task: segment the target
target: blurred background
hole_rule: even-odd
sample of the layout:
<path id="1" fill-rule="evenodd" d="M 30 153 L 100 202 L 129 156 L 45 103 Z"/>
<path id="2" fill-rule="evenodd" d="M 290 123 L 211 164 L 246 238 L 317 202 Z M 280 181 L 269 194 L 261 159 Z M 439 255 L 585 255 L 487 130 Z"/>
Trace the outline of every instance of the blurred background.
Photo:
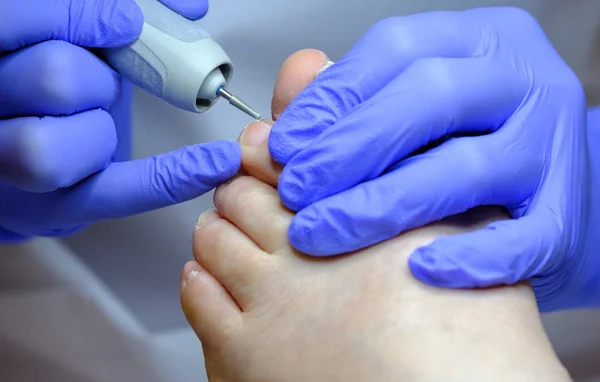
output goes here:
<path id="1" fill-rule="evenodd" d="M 194 223 L 201 212 L 212 207 L 212 193 L 182 205 L 126 219 L 101 223 L 65 240 L 41 239 L 21 246 L 0 248 L 0 380 L 8 382 L 143 381 L 205 381 L 200 343 L 188 328 L 181 311 L 178 298 L 179 276 L 183 264 L 191 258 L 191 236 Z M 291 53 L 302 48 L 320 48 L 335 61 L 353 45 L 372 24 L 385 17 L 434 10 L 462 9 L 479 6 L 514 5 L 527 9 L 538 19 L 557 49 L 578 74 L 586 89 L 590 103 L 600 104 L 600 0 L 522 0 L 518 1 L 398 0 L 315 0 L 293 1 L 267 0 L 221 0 L 212 2 L 209 15 L 201 22 L 229 54 L 237 69 L 230 90 L 248 101 L 264 115 L 269 115 L 271 94 L 278 68 Z M 180 111 L 136 89 L 134 100 L 134 157 L 148 156 L 191 144 L 222 139 L 235 140 L 248 121 L 247 117 L 222 102 L 207 114 L 196 115 Z M 600 312 L 569 312 L 544 316 L 544 322 L 559 355 L 578 382 L 600 381 L 600 367 L 596 361 L 600 350 Z"/>

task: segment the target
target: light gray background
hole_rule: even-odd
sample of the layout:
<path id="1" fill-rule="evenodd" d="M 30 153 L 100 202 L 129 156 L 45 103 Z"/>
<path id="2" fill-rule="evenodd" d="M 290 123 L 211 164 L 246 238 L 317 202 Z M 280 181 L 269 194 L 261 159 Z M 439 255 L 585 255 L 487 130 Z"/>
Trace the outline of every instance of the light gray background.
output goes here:
<path id="1" fill-rule="evenodd" d="M 295 1 L 267 0 L 221 0 L 212 2 L 212 9 L 203 24 L 230 55 L 237 69 L 230 90 L 247 100 L 264 115 L 268 115 L 272 88 L 279 68 L 288 55 L 299 49 L 310 47 L 324 50 L 334 61 L 344 54 L 372 24 L 384 17 L 432 10 L 455 9 L 491 5 L 519 5 L 529 10 L 537 17 L 557 48 L 577 72 L 591 94 L 600 90 L 600 55 L 592 53 L 592 47 L 600 47 L 600 0 L 540 1 L 491 1 L 313 0 Z M 64 242 L 81 257 L 152 333 L 180 328 L 185 325 L 178 302 L 178 280 L 182 264 L 191 258 L 191 234 L 193 225 L 200 212 L 212 207 L 212 194 L 182 205 L 127 219 L 99 224 Z M 248 121 L 246 117 L 222 102 L 206 115 L 195 115 L 179 111 L 137 90 L 134 102 L 134 152 L 136 157 L 152 155 L 190 144 L 219 139 L 234 140 Z M 570 313 L 546 318 L 551 336 L 569 365 L 574 366 L 588 358 L 593 360 L 600 349 L 600 315 Z M 592 75 L 593 59 L 598 70 Z M 577 323 L 573 328 L 573 316 Z"/>

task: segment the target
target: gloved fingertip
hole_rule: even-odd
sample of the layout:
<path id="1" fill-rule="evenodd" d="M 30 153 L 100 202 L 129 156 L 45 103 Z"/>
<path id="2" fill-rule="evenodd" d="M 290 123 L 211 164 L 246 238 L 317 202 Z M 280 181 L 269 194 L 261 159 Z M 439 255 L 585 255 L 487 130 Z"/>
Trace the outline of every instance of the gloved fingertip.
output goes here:
<path id="1" fill-rule="evenodd" d="M 323 213 L 319 213 L 315 208 L 310 207 L 295 215 L 288 229 L 288 240 L 293 248 L 304 254 L 315 257 L 327 257 L 345 254 L 357 249 L 351 246 L 356 245 L 354 241 L 349 239 L 345 232 L 328 225 L 327 221 L 329 220 Z"/>
<path id="2" fill-rule="evenodd" d="M 437 287 L 446 288 L 458 288 L 473 287 L 473 285 L 462 277 L 462 271 L 453 265 L 448 265 L 454 261 L 446 261 L 444 256 L 428 246 L 417 248 L 409 257 L 408 262 L 409 268 L 414 277 L 426 284 Z"/>
<path id="3" fill-rule="evenodd" d="M 74 10 L 70 12 L 81 12 L 83 15 L 80 22 L 76 27 L 75 33 L 80 30 L 79 37 L 76 37 L 74 42 L 83 46 L 102 48 L 113 48 L 125 46 L 135 41 L 141 33 L 144 22 L 144 16 L 142 10 L 135 1 L 129 0 L 125 1 L 105 2 L 100 10 L 95 6 L 86 5 L 87 3 L 81 2 L 84 11 Z M 90 31 L 94 33 L 83 33 Z"/>
<path id="4" fill-rule="evenodd" d="M 278 188 L 278 193 L 283 204 L 289 209 L 296 212 L 301 210 L 306 207 L 303 188 L 298 179 L 291 174 L 288 167 L 285 167 L 279 179 Z"/>
<path id="5" fill-rule="evenodd" d="M 134 1 L 128 1 L 126 2 L 120 2 L 126 4 L 122 5 L 125 7 L 122 16 L 127 19 L 124 21 L 128 22 L 130 29 L 126 30 L 130 33 L 124 37 L 131 41 L 135 41 L 141 32 L 144 24 L 144 16 L 142 11 L 138 4 Z"/>
<path id="6" fill-rule="evenodd" d="M 202 0 L 194 3 L 194 6 L 188 9 L 187 14 L 183 16 L 186 17 L 191 20 L 197 20 L 201 19 L 207 15 L 209 8 L 209 1 L 207 0 Z"/>
<path id="7" fill-rule="evenodd" d="M 315 255 L 313 246 L 310 244 L 312 243 L 310 231 L 311 231 L 309 227 L 304 226 L 303 222 L 296 215 L 290 224 L 288 231 L 288 240 L 291 246 L 298 251 L 305 254 L 310 255 Z"/>
<path id="8" fill-rule="evenodd" d="M 229 141 L 215 141 L 197 146 L 205 160 L 208 165 L 206 169 L 205 175 L 216 185 L 220 184 L 228 180 L 239 172 L 241 165 L 242 157 L 241 150 L 241 146 L 237 143 Z"/>
<path id="9" fill-rule="evenodd" d="M 290 150 L 287 139 L 285 139 L 285 134 L 284 129 L 280 129 L 277 123 L 272 127 L 269 137 L 268 142 L 268 146 L 269 152 L 271 156 L 274 161 L 280 164 L 285 165 L 289 162 L 291 156 L 289 152 Z"/>
<path id="10" fill-rule="evenodd" d="M 288 231 L 288 240 L 293 248 L 302 253 L 311 256 L 320 257 L 331 256 L 329 243 L 319 240 L 319 233 L 324 231 L 315 225 L 315 221 L 308 215 L 296 215 L 290 224 Z"/>
<path id="11" fill-rule="evenodd" d="M 30 236 L 22 235 L 8 230 L 1 227 L 0 228 L 0 243 L 5 244 L 12 244 L 10 245 L 20 244 L 28 241 L 33 238 Z"/>
<path id="12" fill-rule="evenodd" d="M 187 19 L 194 21 L 201 19 L 208 13 L 209 5 L 209 1 L 207 0 L 164 0 L 160 0 L 163 4 Z"/>
<path id="13" fill-rule="evenodd" d="M 183 202 L 190 200 L 206 193 L 233 177 L 239 171 L 241 164 L 241 149 L 238 144 L 227 141 L 217 141 L 208 143 L 185 147 L 173 152 L 152 158 L 147 162 L 153 165 L 147 167 L 146 178 L 142 183 L 142 190 L 153 190 L 145 193 L 147 200 L 138 200 L 138 205 L 144 205 L 139 211 L 145 211 Z M 131 195 L 135 196 L 139 187 L 131 187 L 135 192 Z M 133 167 L 130 171 L 136 171 Z"/>
<path id="14" fill-rule="evenodd" d="M 414 277 L 426 284 L 434 286 L 442 287 L 444 286 L 442 281 L 434 271 L 432 273 L 432 267 L 435 263 L 435 260 L 432 255 L 422 248 L 418 248 L 409 256 L 408 261 L 409 268 Z"/>

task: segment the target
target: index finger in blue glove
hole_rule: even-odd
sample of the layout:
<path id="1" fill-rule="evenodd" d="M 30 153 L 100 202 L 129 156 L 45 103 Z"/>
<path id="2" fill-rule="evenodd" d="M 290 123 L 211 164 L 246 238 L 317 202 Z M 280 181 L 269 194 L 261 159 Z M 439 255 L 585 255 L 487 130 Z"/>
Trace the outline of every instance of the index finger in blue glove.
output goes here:
<path id="1" fill-rule="evenodd" d="M 454 59 L 436 58 L 418 60 L 374 96 L 357 107 L 325 131 L 286 164 L 279 181 L 279 195 L 288 208 L 298 211 L 317 201 L 379 176 L 388 168 L 409 155 L 427 143 L 457 134 L 476 133 L 480 134 L 495 131 L 511 116 L 528 90 L 515 74 L 493 58 L 480 58 Z"/>
<path id="2" fill-rule="evenodd" d="M 51 193 L 37 194 L 23 191 L 0 182 L 0 226 L 22 235 L 39 236 L 63 236 L 68 233 L 76 231 L 85 225 L 102 220 L 125 217 L 165 207 L 192 199 L 205 193 L 229 179 L 238 172 L 241 160 L 241 151 L 239 145 L 232 142 L 216 142 L 186 147 L 169 153 L 128 162 L 113 163 L 104 170 L 67 189 L 61 189 Z"/>
<path id="3" fill-rule="evenodd" d="M 64 217 L 72 223 L 81 222 L 88 223 L 106 219 L 120 218 L 153 210 L 188 201 L 205 193 L 231 178 L 238 172 L 241 162 L 241 149 L 237 143 L 225 141 L 217 141 L 204 144 L 186 147 L 175 151 L 149 158 L 112 164 L 103 171 L 91 177 L 75 187 L 68 196 L 60 200 L 55 207 L 57 211 L 70 211 L 71 215 Z"/>
<path id="4" fill-rule="evenodd" d="M 61 40 L 85 47 L 117 47 L 126 45 L 134 41 L 141 31 L 143 20 L 142 12 L 133 0 L 57 0 L 51 1 L 29 0 L 0 1 L 0 52 L 16 50 L 25 46 L 48 40 Z"/>
<path id="5" fill-rule="evenodd" d="M 191 20 L 198 20 L 202 18 L 207 14 L 209 6 L 208 0 L 158 0 L 162 3 L 174 11 L 187 18 Z"/>
<path id="6" fill-rule="evenodd" d="M 461 12 L 453 13 L 453 17 L 448 17 L 448 12 L 433 12 L 416 15 L 390 18 L 380 22 L 370 29 L 354 48 L 339 61 L 325 71 L 293 101 L 279 118 L 273 127 L 269 140 L 269 149 L 272 156 L 279 163 L 286 164 L 311 141 L 340 118 L 371 97 L 384 87 L 416 60 L 429 57 L 463 58 L 475 57 L 483 54 L 482 28 L 470 18 L 464 17 Z"/>
<path id="7" fill-rule="evenodd" d="M 517 170 L 508 164 L 525 149 L 521 145 L 512 143 L 504 145 L 496 143 L 509 140 L 491 136 L 456 138 L 424 153 L 404 160 L 389 170 L 386 174 L 314 203 L 303 209 L 294 217 L 289 229 L 289 242 L 302 253 L 319 256 L 328 256 L 355 251 L 394 237 L 401 233 L 467 210 L 480 205 L 518 205 L 531 192 L 543 161 L 543 157 L 533 158 Z M 513 182 L 519 183 L 518 187 L 508 187 Z"/>

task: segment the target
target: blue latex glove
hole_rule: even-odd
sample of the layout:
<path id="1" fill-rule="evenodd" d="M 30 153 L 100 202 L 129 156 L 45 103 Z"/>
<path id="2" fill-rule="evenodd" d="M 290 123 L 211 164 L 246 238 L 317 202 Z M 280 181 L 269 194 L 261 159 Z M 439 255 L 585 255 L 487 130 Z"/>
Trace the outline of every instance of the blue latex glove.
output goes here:
<path id="1" fill-rule="evenodd" d="M 183 16 L 191 20 L 198 20 L 202 18 L 207 14 L 209 6 L 209 0 L 158 0 L 163 4 Z"/>
<path id="2" fill-rule="evenodd" d="M 591 303 L 586 294 L 586 239 L 589 210 L 587 204 L 589 182 L 586 137 L 586 101 L 579 80 L 553 48 L 536 21 L 527 12 L 514 8 L 484 8 L 460 12 L 434 12 L 384 20 L 373 27 L 345 57 L 325 71 L 286 109 L 272 129 L 269 144 L 272 157 L 285 166 L 279 182 L 279 193 L 286 206 L 298 212 L 291 225 L 288 238 L 296 249 L 312 255 L 325 256 L 348 252 L 386 240 L 400 233 L 481 205 L 504 205 L 515 220 L 494 223 L 476 232 L 438 239 L 410 256 L 410 267 L 415 276 L 426 283 L 443 287 L 483 287 L 531 278 L 542 309 L 547 310 Z M 574 278 L 580 277 L 578 290 L 566 285 Z M 596 268 L 593 275 L 600 279 L 600 269 Z"/>
<path id="3" fill-rule="evenodd" d="M 119 163 L 114 161 L 129 159 L 131 85 L 122 82 L 118 75 L 86 48 L 119 47 L 134 41 L 140 32 L 143 20 L 140 10 L 133 0 L 59 0 L 53 1 L 22 0 L 0 1 L 0 242 L 15 242 L 34 236 L 64 236 L 96 221 L 127 216 L 167 206 L 197 197 L 234 175 L 239 169 L 241 154 L 237 143 L 217 142 L 183 148 L 174 152 L 145 159 Z M 191 18 L 202 17 L 207 11 L 207 1 L 163 0 L 165 4 Z"/>

